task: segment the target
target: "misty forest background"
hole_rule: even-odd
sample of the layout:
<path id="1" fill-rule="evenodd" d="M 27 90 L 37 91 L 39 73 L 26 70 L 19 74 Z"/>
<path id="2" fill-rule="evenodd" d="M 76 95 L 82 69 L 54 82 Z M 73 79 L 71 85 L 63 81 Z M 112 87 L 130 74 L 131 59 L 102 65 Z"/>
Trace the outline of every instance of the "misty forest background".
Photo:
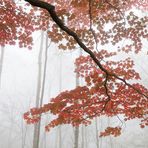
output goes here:
<path id="1" fill-rule="evenodd" d="M 32 50 L 29 50 L 25 48 L 20 49 L 17 45 L 13 46 L 0 47 L 0 148 L 32 148 L 34 135 L 34 125 L 27 125 L 23 118 L 23 114 L 31 108 L 36 106 L 36 99 L 43 98 L 42 103 L 44 104 L 49 102 L 51 98 L 56 96 L 64 90 L 70 90 L 79 85 L 83 85 L 85 83 L 80 79 L 79 79 L 74 71 L 75 67 L 74 62 L 77 57 L 84 54 L 80 49 L 76 49 L 69 51 L 65 51 L 59 50 L 57 46 L 48 39 L 47 39 L 46 32 L 35 32 L 34 37 L 34 44 Z M 148 129 L 146 126 L 144 129 L 140 128 L 138 120 L 129 121 L 125 123 L 121 115 L 118 117 L 111 118 L 103 117 L 99 117 L 95 119 L 91 125 L 87 126 L 82 125 L 79 127 L 78 138 L 78 144 L 79 148 L 148 148 Z M 49 132 L 45 132 L 44 126 L 55 117 L 51 116 L 53 115 L 47 114 L 42 116 L 42 117 L 39 141 L 39 148 L 73 148 L 75 140 L 75 128 L 69 125 L 64 125 L 56 127 Z M 147 43 L 144 44 L 142 51 L 136 55 L 131 52 L 130 54 L 123 53 L 115 58 L 120 59 L 130 56 L 135 62 L 135 67 L 141 76 L 141 83 L 148 88 L 148 52 Z M 121 136 L 117 137 L 107 136 L 109 137 L 99 137 L 99 132 L 104 130 L 108 126 L 115 126 L 119 125 L 123 127 Z M 106 49 L 112 50 L 113 47 L 106 47 Z"/>
<path id="2" fill-rule="evenodd" d="M 20 49 L 16 46 L 11 46 L 1 47 L 0 66 L 0 85 L 1 83 L 0 92 L 0 148 L 32 148 L 34 128 L 32 127 L 35 125 L 27 125 L 23 119 L 23 113 L 29 110 L 30 108 L 35 106 L 36 99 L 38 90 L 39 80 L 40 82 L 40 91 L 43 96 L 43 103 L 47 103 L 51 98 L 56 96 L 62 91 L 67 89 L 69 90 L 75 88 L 77 84 L 83 85 L 82 80 L 77 78 L 76 74 L 74 72 L 74 64 L 75 58 L 84 53 L 80 52 L 80 48 L 72 51 L 63 51 L 59 50 L 54 43 L 47 42 L 46 33 L 40 32 L 34 34 L 34 45 L 32 50 L 24 49 Z M 137 148 L 148 148 L 148 143 L 147 141 L 148 137 L 148 128 L 141 129 L 136 121 L 137 120 L 129 121 L 125 124 L 120 116 L 121 122 L 117 117 L 111 118 L 101 117 L 94 120 L 93 124 L 86 127 L 84 126 L 80 126 L 79 131 L 79 147 L 82 148 Z M 53 117 L 49 114 L 42 117 L 40 138 L 39 143 L 40 148 L 69 148 L 73 146 L 74 142 L 74 129 L 72 126 L 68 125 L 61 126 L 53 129 L 49 132 L 45 132 L 44 127 Z M 142 84 L 148 87 L 147 74 L 148 76 L 147 66 L 148 68 L 147 55 L 147 49 L 143 48 L 142 52 L 136 56 L 133 54 L 127 55 L 135 60 L 136 69 L 140 72 L 142 79 Z M 124 127 L 122 131 L 122 135 L 116 138 L 111 136 L 103 138 L 99 138 L 99 132 L 103 130 L 107 125 L 122 125 Z M 122 57 L 127 56 L 126 54 L 122 54 Z"/>

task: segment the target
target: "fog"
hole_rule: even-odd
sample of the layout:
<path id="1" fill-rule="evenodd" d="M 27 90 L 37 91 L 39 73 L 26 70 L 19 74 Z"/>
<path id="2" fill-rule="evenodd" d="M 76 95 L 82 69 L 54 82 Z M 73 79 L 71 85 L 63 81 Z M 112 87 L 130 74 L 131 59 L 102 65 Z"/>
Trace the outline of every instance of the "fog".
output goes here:
<path id="1" fill-rule="evenodd" d="M 0 99 L 0 148 L 32 148 L 33 138 L 33 129 L 34 125 L 27 125 L 23 118 L 23 113 L 29 110 L 30 108 L 35 106 L 35 102 L 36 98 L 38 65 L 38 58 L 40 47 L 40 32 L 36 37 L 34 45 L 32 50 L 25 49 L 21 49 L 16 46 L 6 46 L 4 49 L 4 54 L 2 68 L 1 78 Z M 99 132 L 103 130 L 106 126 L 111 125 L 119 125 L 121 124 L 117 117 L 111 118 L 102 117 L 97 119 L 98 130 L 96 133 L 96 124 L 95 119 L 92 124 L 86 127 L 84 126 L 80 126 L 79 139 L 79 148 L 97 148 L 96 141 L 96 134 L 97 133 L 99 145 L 99 148 L 148 148 L 148 128 L 141 129 L 137 120 L 126 122 L 122 121 L 123 125 L 122 135 L 116 138 L 111 136 L 104 138 L 99 138 Z M 75 88 L 76 84 L 76 75 L 74 72 L 74 62 L 75 58 L 79 55 L 79 49 L 71 51 L 64 52 L 59 50 L 52 42 L 48 49 L 47 67 L 46 71 L 45 88 L 43 100 L 43 103 L 47 103 L 53 97 L 57 95 L 64 90 L 69 90 Z M 53 117 L 52 115 L 48 114 L 42 117 L 41 127 L 40 142 L 39 141 L 40 148 L 73 148 L 74 138 L 74 130 L 72 126 L 68 125 L 63 125 L 59 127 L 54 128 L 49 132 L 45 132 L 44 127 Z M 141 83 L 148 87 L 148 83 L 147 79 L 148 73 L 147 66 L 148 68 L 147 56 L 146 52 L 148 51 L 144 48 L 139 55 L 136 56 L 132 54 L 128 56 L 130 56 L 135 60 L 136 68 L 140 73 L 142 78 Z M 45 57 L 45 44 L 43 47 L 42 62 L 41 64 L 44 65 Z M 62 142 L 59 145 L 59 131 L 61 131 L 61 138 Z M 42 78 L 43 76 L 43 66 L 42 68 Z M 2 55 L 2 49 L 1 52 Z"/>

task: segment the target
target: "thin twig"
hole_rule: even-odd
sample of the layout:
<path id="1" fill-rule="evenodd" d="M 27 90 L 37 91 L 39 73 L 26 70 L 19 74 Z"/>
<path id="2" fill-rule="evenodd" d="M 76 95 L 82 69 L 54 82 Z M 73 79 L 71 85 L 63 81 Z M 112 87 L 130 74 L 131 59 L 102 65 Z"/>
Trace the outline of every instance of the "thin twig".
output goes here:
<path id="1" fill-rule="evenodd" d="M 89 0 L 89 12 L 90 26 L 90 30 L 92 34 L 95 41 L 96 49 L 96 51 L 100 52 L 98 50 L 98 43 L 97 38 L 95 32 L 92 27 L 93 22 L 91 21 L 93 20 L 92 13 L 92 0 Z"/>

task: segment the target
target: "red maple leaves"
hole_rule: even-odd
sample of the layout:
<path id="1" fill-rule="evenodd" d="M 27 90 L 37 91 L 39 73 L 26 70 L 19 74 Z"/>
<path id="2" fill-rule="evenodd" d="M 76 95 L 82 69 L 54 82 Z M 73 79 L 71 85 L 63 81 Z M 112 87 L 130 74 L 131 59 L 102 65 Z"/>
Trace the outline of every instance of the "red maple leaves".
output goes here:
<path id="1" fill-rule="evenodd" d="M 77 126 L 81 124 L 89 125 L 94 117 L 103 115 L 110 116 L 115 116 L 121 113 L 125 117 L 125 121 L 137 118 L 141 119 L 141 127 L 142 127 L 148 124 L 146 117 L 147 111 L 147 98 L 146 98 L 137 92 L 132 88 L 114 78 L 110 77 L 108 80 L 108 85 L 107 85 L 110 97 L 110 100 L 106 94 L 104 84 L 104 80 L 102 71 L 98 69 L 89 57 L 81 57 L 76 61 L 77 67 L 76 71 L 84 78 L 86 82 L 86 86 L 78 87 L 74 90 L 68 91 L 63 92 L 56 97 L 52 99 L 50 103 L 45 105 L 40 108 L 31 110 L 26 114 L 28 115 L 25 119 L 28 121 L 32 120 L 32 123 L 37 122 L 37 121 L 41 114 L 48 112 L 52 113 L 53 115 L 57 115 L 55 119 L 50 122 L 46 127 L 47 132 L 51 128 L 61 124 L 72 124 L 73 126 Z M 101 133 L 101 136 L 106 136 L 110 134 L 116 136 L 120 135 L 121 128 L 114 128 L 108 127 L 105 132 Z M 129 70 L 129 77 L 126 79 L 133 79 L 134 75 L 130 74 L 130 70 L 133 66 L 132 61 L 130 63 L 127 67 L 127 61 L 122 63 L 125 68 L 125 70 Z M 147 89 L 137 83 L 138 84 L 133 84 L 134 87 L 147 95 L 148 95 Z M 127 74 L 123 72 L 120 76 L 124 76 Z M 134 79 L 140 79 L 137 75 Z M 114 65 L 122 64 L 120 63 L 114 63 Z M 87 63 L 85 62 L 85 58 L 87 58 Z M 92 62 L 91 64 L 88 62 Z M 116 66 L 119 67 L 121 66 Z"/>
<path id="2" fill-rule="evenodd" d="M 70 91 L 65 91 L 54 98 L 47 104 L 39 108 L 32 108 L 31 110 L 24 114 L 24 119 L 29 123 L 37 123 L 41 118 L 42 114 L 49 112 L 57 116 L 46 127 L 47 132 L 51 128 L 61 124 L 72 124 L 73 126 L 77 126 L 81 124 L 90 124 L 93 117 L 105 115 L 108 116 L 115 116 L 118 114 L 122 114 L 125 118 L 125 120 L 129 120 L 137 118 L 141 119 L 141 127 L 148 125 L 148 121 L 146 117 L 148 104 L 147 100 L 148 90 L 143 86 L 135 82 L 141 78 L 138 73 L 134 70 L 134 62 L 129 58 L 117 61 L 112 58 L 120 52 L 127 52 L 134 51 L 136 54 L 140 52 L 144 43 L 143 41 L 148 38 L 147 21 L 147 16 L 136 16 L 132 11 L 129 13 L 127 12 L 133 5 L 143 10 L 147 10 L 147 4 L 145 1 L 135 0 L 129 0 L 125 1 L 121 0 L 96 0 L 92 1 L 84 0 L 76 1 L 78 0 L 64 0 L 66 1 L 60 0 L 56 1 L 48 0 L 43 1 L 55 5 L 55 10 L 49 15 L 47 11 L 36 7 L 27 6 L 27 9 L 19 5 L 12 1 L 5 0 L 1 0 L 0 5 L 0 15 L 1 19 L 0 24 L 0 45 L 4 46 L 4 45 L 8 44 L 12 45 L 18 43 L 20 47 L 26 47 L 30 48 L 33 42 L 32 33 L 37 30 L 48 30 L 48 35 L 51 40 L 59 46 L 59 48 L 66 50 L 71 50 L 78 47 L 78 41 L 82 49 L 86 44 L 85 51 L 90 54 L 87 56 L 81 56 L 76 59 L 75 63 L 76 67 L 75 72 L 85 81 L 84 86 L 80 86 Z M 115 136 L 120 135 L 121 129 L 120 127 L 108 127 L 105 131 L 101 133 L 101 136 L 105 136 L 111 134 Z M 98 45 L 110 47 L 111 44 L 115 50 L 109 53 L 110 49 L 101 49 Z M 51 20 L 51 14 L 59 18 Z M 93 59 L 90 53 L 93 53 L 97 61 Z M 134 81 L 132 84 L 127 83 L 127 80 Z M 69 31 L 64 32 L 62 28 L 65 28 Z M 59 24 L 63 25 L 60 30 Z M 31 2 L 31 0 L 27 0 L 26 1 Z M 66 33 L 70 32 L 69 35 Z"/>
<path id="3" fill-rule="evenodd" d="M 59 48 L 66 49 L 74 49 L 77 45 L 78 40 L 86 45 L 93 53 L 100 63 L 94 62 L 91 56 L 81 56 L 77 58 L 75 63 L 76 67 L 75 71 L 79 76 L 83 78 L 85 82 L 85 86 L 78 87 L 70 91 L 63 92 L 42 107 L 31 110 L 25 114 L 25 120 L 30 123 L 37 122 L 42 114 L 49 112 L 57 116 L 44 128 L 48 131 L 55 126 L 62 124 L 71 124 L 74 126 L 78 126 L 81 124 L 89 125 L 94 117 L 103 115 L 110 116 L 115 116 L 119 114 L 123 115 L 125 121 L 137 118 L 142 119 L 140 124 L 142 128 L 148 124 L 146 116 L 147 112 L 147 102 L 148 90 L 143 86 L 138 83 L 129 84 L 126 80 L 139 80 L 140 78 L 139 74 L 134 69 L 134 62 L 129 58 L 117 61 L 111 60 L 113 56 L 116 56 L 120 51 L 125 52 L 135 51 L 135 53 L 139 53 L 143 44 L 142 40 L 147 38 L 147 30 L 146 26 L 147 18 L 146 16 L 141 18 L 137 16 L 132 12 L 126 15 L 123 13 L 133 5 L 140 6 L 139 1 L 133 0 L 125 1 L 127 2 L 112 0 L 114 1 L 103 1 L 97 0 L 92 2 L 90 1 L 76 1 L 74 0 L 64 4 L 59 1 L 55 2 L 55 6 L 56 12 L 65 25 L 70 28 L 67 32 L 74 31 L 72 34 L 76 33 L 80 39 L 75 39 L 74 35 L 70 36 L 61 29 L 59 27 L 61 23 L 57 24 L 50 24 L 48 30 L 48 34 L 52 41 L 59 44 Z M 121 127 L 107 127 L 105 131 L 100 134 L 100 136 L 105 136 L 110 135 L 117 136 L 121 134 Z M 107 50 L 96 49 L 98 44 L 104 45 L 104 44 L 108 45 L 110 43 L 116 48 L 118 45 L 118 51 L 110 52 Z M 120 41 L 124 41 L 129 38 L 129 42 L 123 45 Z M 105 29 L 108 24 L 110 25 L 109 29 Z M 95 30 L 95 34 L 93 31 L 92 26 Z M 51 3 L 53 1 L 46 1 Z M 85 51 L 89 49 L 85 49 Z"/>
<path id="4" fill-rule="evenodd" d="M 115 137 L 119 136 L 121 133 L 121 127 L 107 127 L 104 132 L 102 132 L 100 133 L 100 137 L 104 137 L 102 136 L 106 137 L 105 136 L 113 135 Z"/>

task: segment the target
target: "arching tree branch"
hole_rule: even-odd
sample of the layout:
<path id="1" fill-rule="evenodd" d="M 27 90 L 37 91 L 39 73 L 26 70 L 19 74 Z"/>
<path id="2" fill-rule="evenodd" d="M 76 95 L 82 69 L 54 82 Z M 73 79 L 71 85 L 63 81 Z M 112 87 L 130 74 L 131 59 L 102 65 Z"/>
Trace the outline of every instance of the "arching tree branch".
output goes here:
<path id="1" fill-rule="evenodd" d="M 126 85 L 132 88 L 133 89 L 139 94 L 147 98 L 148 98 L 148 96 L 130 84 L 124 79 L 120 78 L 120 77 L 113 73 L 111 73 L 106 69 L 104 68 L 93 52 L 88 48 L 86 46 L 74 31 L 73 31 L 66 26 L 64 24 L 60 18 L 58 16 L 55 10 L 55 6 L 52 5 L 46 2 L 45 2 L 38 0 L 26 0 L 24 1 L 28 2 L 33 6 L 34 6 L 47 10 L 49 13 L 54 22 L 59 26 L 59 28 L 66 32 L 67 34 L 73 37 L 78 44 L 85 52 L 89 54 L 92 59 L 97 65 L 106 75 L 107 77 L 110 76 L 114 77 L 119 80 L 121 81 Z M 107 83 L 107 80 L 106 81 Z"/>

